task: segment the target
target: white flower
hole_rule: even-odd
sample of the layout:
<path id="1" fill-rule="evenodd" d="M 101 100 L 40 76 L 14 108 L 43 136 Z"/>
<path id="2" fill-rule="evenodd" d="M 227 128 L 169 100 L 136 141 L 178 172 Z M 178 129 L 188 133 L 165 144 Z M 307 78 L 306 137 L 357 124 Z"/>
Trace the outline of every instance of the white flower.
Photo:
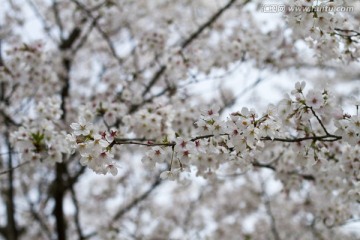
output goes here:
<path id="1" fill-rule="evenodd" d="M 164 161 L 167 157 L 167 153 L 160 147 L 158 146 L 154 146 L 156 147 L 152 147 L 152 149 L 147 153 L 149 154 L 147 154 L 150 159 L 155 159 L 153 160 L 156 160 L 154 161 L 159 163 L 164 162 Z"/>
<path id="2" fill-rule="evenodd" d="M 219 116 L 220 107 L 217 105 L 215 105 L 210 108 L 202 109 L 201 111 L 201 115 L 202 115 L 204 120 L 207 120 L 214 119 L 214 118 Z"/>
<path id="3" fill-rule="evenodd" d="M 324 104 L 324 100 L 321 93 L 322 92 L 311 90 L 307 93 L 306 98 L 306 102 L 307 106 L 312 107 L 314 109 L 318 109 Z"/>
<path id="4" fill-rule="evenodd" d="M 92 163 L 95 157 L 92 153 L 86 153 L 84 154 L 83 154 L 80 160 L 81 165 L 85 166 L 90 165 L 91 161 Z"/>
<path id="5" fill-rule="evenodd" d="M 69 145 L 72 149 L 76 149 L 77 147 L 76 136 L 73 134 L 67 134 L 65 139 L 66 139 L 69 144 Z"/>
<path id="6" fill-rule="evenodd" d="M 116 176 L 118 172 L 118 170 L 116 166 L 114 165 L 116 164 L 111 163 L 106 166 L 106 167 L 108 171 L 109 172 L 114 176 Z"/>
<path id="7" fill-rule="evenodd" d="M 76 136 L 83 135 L 85 136 L 90 134 L 93 129 L 93 124 L 91 123 L 86 122 L 85 118 L 81 117 L 80 118 L 78 123 L 73 123 L 69 126 L 74 130 L 74 133 Z"/>
<path id="8" fill-rule="evenodd" d="M 305 88 L 306 84 L 303 80 L 302 82 L 297 82 L 295 85 L 295 90 L 293 90 L 292 89 L 291 94 L 293 94 L 293 95 L 302 93 L 304 88 Z"/>
<path id="9" fill-rule="evenodd" d="M 104 148 L 105 148 L 110 144 L 105 140 L 103 139 L 101 135 L 97 134 L 94 135 L 94 140 L 92 141 L 88 144 L 90 149 L 92 149 L 96 151 L 100 151 Z"/>

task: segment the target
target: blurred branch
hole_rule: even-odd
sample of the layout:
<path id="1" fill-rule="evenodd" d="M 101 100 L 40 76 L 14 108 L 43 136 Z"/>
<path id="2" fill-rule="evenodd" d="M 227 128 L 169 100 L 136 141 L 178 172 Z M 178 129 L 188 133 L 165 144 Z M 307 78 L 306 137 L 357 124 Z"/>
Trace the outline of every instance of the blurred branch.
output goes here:
<path id="1" fill-rule="evenodd" d="M 18 165 L 11 168 L 12 169 L 8 169 L 1 171 L 0 170 L 0 175 L 6 174 L 11 172 L 16 169 L 21 167 L 22 166 L 30 163 L 30 160 L 28 160 Z M 10 154 L 12 154 L 11 152 Z"/>
<path id="2" fill-rule="evenodd" d="M 7 161 L 9 171 L 7 172 L 8 174 L 7 185 L 5 190 L 5 194 L 4 199 L 5 197 L 6 213 L 6 224 L 7 224 L 5 228 L 6 236 L 7 239 L 16 240 L 19 238 L 20 234 L 20 230 L 17 225 L 15 217 L 16 212 L 15 211 L 15 200 L 14 202 L 15 197 L 14 184 L 13 167 L 12 148 L 10 144 L 10 136 L 8 132 L 5 135 L 5 142 L 7 150 L 8 150 Z"/>
<path id="3" fill-rule="evenodd" d="M 195 31 L 180 45 L 182 50 L 183 50 L 188 46 L 196 39 L 197 39 L 200 34 L 204 32 L 204 30 L 210 27 L 222 14 L 234 4 L 237 0 L 230 0 L 225 6 L 220 9 L 207 21 L 203 24 Z M 147 94 L 160 78 L 166 71 L 166 65 L 162 65 L 157 71 L 149 83 L 146 87 L 142 94 L 143 97 Z M 251 0 L 247 0 L 243 2 L 243 6 L 247 4 Z"/>
<path id="4" fill-rule="evenodd" d="M 56 24 L 57 24 L 59 28 L 60 36 L 61 41 L 65 40 L 64 39 L 63 25 L 60 18 L 58 6 L 57 0 L 53 0 L 52 9 L 54 13 Z"/>
<path id="5" fill-rule="evenodd" d="M 29 205 L 30 211 L 31 214 L 34 219 L 35 220 L 39 223 L 40 227 L 41 228 L 43 233 L 47 236 L 47 239 L 52 239 L 52 234 L 50 229 L 49 228 L 49 227 L 45 222 L 39 212 L 40 211 L 35 210 L 35 208 L 34 204 L 31 200 L 29 196 L 29 190 L 25 182 L 22 181 L 22 184 L 21 184 L 24 196 Z"/>
<path id="6" fill-rule="evenodd" d="M 239 99 L 241 97 L 246 93 L 251 90 L 258 86 L 265 78 L 261 78 L 259 77 L 256 81 L 249 86 L 243 89 L 237 96 L 233 97 L 230 101 L 226 102 L 225 101 L 224 107 L 223 105 L 219 111 L 219 114 L 223 113 L 225 109 L 232 107 Z M 221 97 L 224 99 L 226 99 L 226 97 L 224 96 Z"/>
<path id="7" fill-rule="evenodd" d="M 285 174 L 296 175 L 304 179 L 305 180 L 311 181 L 315 181 L 316 180 L 314 176 L 313 175 L 305 174 L 304 174 L 294 171 L 290 172 L 284 172 L 287 173 Z M 276 167 L 272 165 L 268 164 L 263 164 L 258 162 L 254 162 L 251 164 L 255 167 L 258 167 L 270 169 L 274 171 L 275 172 L 277 171 Z"/>
<path id="8" fill-rule="evenodd" d="M 52 36 L 51 32 L 51 28 L 47 23 L 45 19 L 40 12 L 38 8 L 32 0 L 26 0 L 32 9 L 35 14 L 38 18 L 42 24 L 43 28 L 45 32 L 48 36 L 49 38 L 53 40 L 53 42 L 57 43 L 58 42 L 55 37 Z"/>
<path id="9" fill-rule="evenodd" d="M 118 220 L 125 214 L 135 207 L 138 204 L 148 198 L 151 193 L 158 187 L 159 187 L 162 182 L 159 176 L 156 179 L 149 188 L 148 190 L 143 193 L 139 196 L 135 198 L 128 204 L 115 213 L 115 214 L 112 218 L 111 222 L 114 222 Z M 84 236 L 84 239 L 87 239 L 96 236 L 98 233 L 99 232 L 94 232 Z"/>
<path id="10" fill-rule="evenodd" d="M 274 214 L 272 210 L 271 205 L 270 199 L 266 192 L 264 181 L 261 181 L 262 192 L 263 200 L 264 198 L 264 203 L 266 210 L 267 213 L 270 218 L 271 231 L 275 240 L 281 240 L 276 224 L 276 222 Z"/>
<path id="11" fill-rule="evenodd" d="M 181 44 L 181 48 L 184 49 L 196 39 L 204 30 L 212 25 L 222 14 L 234 4 L 237 0 L 230 0 L 229 2 L 216 13 L 206 22 L 198 28 L 198 30 L 194 32 Z M 251 0 L 245 0 L 242 4 L 243 6 L 247 4 Z"/>
<path id="12" fill-rule="evenodd" d="M 92 19 L 94 26 L 100 34 L 107 44 L 114 58 L 118 61 L 118 62 L 120 66 L 123 62 L 123 60 L 117 53 L 115 47 L 112 41 L 108 35 L 101 27 L 98 23 L 97 20 L 100 16 L 96 17 L 94 17 L 91 11 L 87 9 L 87 7 L 83 4 L 76 0 L 70 0 L 74 3 L 82 10 L 83 10 L 90 19 Z"/>
<path id="13" fill-rule="evenodd" d="M 79 203 L 77 199 L 76 193 L 72 185 L 70 188 L 71 196 L 71 198 L 73 202 L 75 209 L 74 218 L 75 222 L 76 230 L 78 234 L 78 238 L 79 240 L 83 240 L 84 238 L 82 231 L 80 220 L 80 208 Z"/>
<path id="14" fill-rule="evenodd" d="M 112 222 L 118 220 L 125 214 L 128 212 L 139 203 L 143 201 L 160 185 L 161 181 L 160 177 L 157 177 L 155 181 L 152 184 L 149 189 L 139 196 L 131 201 L 128 205 L 121 209 L 113 216 L 112 221 Z"/>

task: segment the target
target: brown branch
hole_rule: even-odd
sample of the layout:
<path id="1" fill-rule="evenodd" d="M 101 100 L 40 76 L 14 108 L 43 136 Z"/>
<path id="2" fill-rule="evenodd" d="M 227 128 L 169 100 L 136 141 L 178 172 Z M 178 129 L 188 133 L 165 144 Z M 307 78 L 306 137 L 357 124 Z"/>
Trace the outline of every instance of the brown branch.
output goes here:
<path id="1" fill-rule="evenodd" d="M 5 190 L 5 194 L 4 199 L 5 197 L 6 213 L 6 218 L 7 222 L 6 229 L 6 235 L 7 239 L 11 239 L 14 240 L 18 239 L 20 234 L 17 225 L 15 217 L 16 212 L 15 211 L 15 193 L 14 184 L 13 167 L 12 148 L 10 144 L 10 137 L 8 132 L 5 137 L 5 141 L 8 152 L 7 161 L 9 171 L 8 172 L 7 186 Z"/>
<path id="2" fill-rule="evenodd" d="M 140 202 L 146 199 L 150 194 L 152 192 L 160 185 L 161 181 L 160 177 L 157 177 L 156 179 L 147 191 L 146 191 L 138 197 L 136 198 L 130 203 L 125 207 L 121 209 L 113 216 L 112 221 L 112 222 L 117 220 L 121 218 L 124 214 L 128 212 L 135 206 Z"/>
<path id="3" fill-rule="evenodd" d="M 307 137 L 295 138 L 273 138 L 273 139 L 269 137 L 263 137 L 259 140 L 267 141 L 271 141 L 286 142 L 292 143 L 296 142 L 300 142 L 310 140 L 316 141 L 331 142 L 337 141 L 343 138 L 340 136 L 333 135 L 329 134 L 330 135 L 316 136 Z"/>
<path id="4" fill-rule="evenodd" d="M 118 145 L 133 145 L 150 146 L 167 146 L 169 147 L 177 145 L 174 143 L 154 143 L 150 142 L 146 143 L 133 141 L 114 141 L 109 145 L 110 149 L 113 145 L 117 144 Z M 113 143 L 115 144 L 112 144 Z"/>
<path id="5" fill-rule="evenodd" d="M 71 32 L 68 37 L 67 39 L 63 40 L 59 46 L 60 49 L 62 50 L 71 49 L 71 48 L 74 43 L 79 37 L 81 34 L 81 27 L 80 29 L 77 25 Z"/>
<path id="6" fill-rule="evenodd" d="M 118 62 L 120 66 L 123 62 L 123 59 L 119 56 L 118 55 L 115 49 L 115 47 L 113 43 L 107 33 L 99 26 L 98 22 L 93 19 L 96 19 L 100 17 L 101 16 L 95 17 L 94 17 L 91 11 L 87 9 L 87 7 L 83 4 L 76 0 L 70 0 L 74 3 L 82 10 L 83 10 L 90 19 L 92 19 L 94 26 L 100 34 L 107 44 L 114 58 L 118 61 Z"/>
<path id="7" fill-rule="evenodd" d="M 22 166 L 30 163 L 29 159 L 28 161 L 22 162 L 24 163 L 18 164 L 18 165 L 11 168 L 12 169 L 7 169 L 0 172 L 0 175 L 6 174 L 11 172 L 16 169 L 21 167 Z"/>
<path id="8" fill-rule="evenodd" d="M 78 42 L 79 42 L 74 48 L 74 53 L 75 53 L 83 47 L 87 40 L 90 35 L 91 32 L 94 28 L 98 19 L 100 18 L 98 17 L 93 19 L 91 24 L 90 25 L 89 29 L 87 31 L 83 36 Z"/>
<path id="9" fill-rule="evenodd" d="M 316 136 L 297 138 L 278 138 L 264 137 L 260 138 L 260 140 L 265 141 L 270 141 L 287 142 L 292 143 L 306 141 L 310 140 L 314 141 L 333 142 L 342 139 L 342 138 L 343 137 L 334 135 L 328 134 L 330 135 Z M 118 139 L 116 138 L 110 143 L 108 147 L 111 148 L 115 145 L 125 145 L 127 144 L 132 145 L 153 146 L 163 146 L 172 147 L 176 145 L 176 142 L 166 143 L 152 142 L 152 140 L 141 139 L 144 141 L 148 141 L 147 143 L 141 142 L 131 139 Z M 200 139 L 204 139 L 208 138 L 215 137 L 215 135 L 211 134 L 208 135 L 198 136 L 190 139 L 189 141 L 195 141 Z M 223 133 L 225 134 L 221 134 L 218 136 L 229 136 L 229 134 Z"/>
<path id="10" fill-rule="evenodd" d="M 4 65 L 3 57 L 2 52 L 2 40 L 4 40 L 0 38 L 0 67 L 3 67 Z M 0 25 L 0 31 L 2 27 Z M 3 96 L 3 94 L 0 95 Z"/>
<path id="11" fill-rule="evenodd" d="M 23 193 L 27 202 L 28 202 L 30 210 L 30 212 L 32 216 L 38 223 L 41 229 L 42 233 L 44 233 L 47 237 L 47 239 L 52 239 L 52 234 L 48 226 L 42 218 L 42 217 L 39 212 L 35 209 L 34 204 L 30 198 L 29 195 L 29 191 L 28 187 L 24 181 L 21 181 L 21 185 Z M 40 193 L 40 188 L 39 191 Z"/>
<path id="12" fill-rule="evenodd" d="M 4 112 L 3 110 L 0 110 L 0 114 L 4 119 L 4 121 L 11 124 L 11 125 L 19 127 L 21 125 L 18 123 Z"/>
<path id="13" fill-rule="evenodd" d="M 37 17 L 39 18 L 42 24 L 44 30 L 46 34 L 52 41 L 56 43 L 57 41 L 51 34 L 51 28 L 47 23 L 45 19 L 42 15 L 39 10 L 35 4 L 32 0 L 27 0 L 28 3 Z"/>
<path id="14" fill-rule="evenodd" d="M 166 66 L 164 65 L 160 67 L 160 68 L 155 74 L 149 83 L 146 87 L 144 91 L 142 93 L 143 98 L 150 90 L 160 78 L 164 73 L 166 69 Z"/>
<path id="15" fill-rule="evenodd" d="M 230 0 L 228 3 L 217 12 L 207 21 L 203 24 L 185 40 L 181 45 L 181 49 L 183 50 L 188 46 L 196 39 L 197 39 L 200 34 L 204 32 L 204 30 L 210 27 L 222 14 L 234 4 L 237 0 Z M 145 90 L 143 91 L 142 96 L 145 96 L 156 83 L 165 72 L 167 67 L 165 66 L 167 65 L 162 65 L 154 75 L 154 76 L 147 86 Z M 247 0 L 241 5 L 246 5 L 251 0 Z"/>
<path id="16" fill-rule="evenodd" d="M 272 233 L 275 240 L 281 240 L 276 224 L 276 220 L 273 212 L 271 206 L 271 202 L 269 197 L 266 192 L 265 186 L 263 181 L 261 181 L 262 192 L 262 196 L 264 200 L 264 202 L 265 208 L 267 213 L 270 218 L 270 228 Z"/>
<path id="17" fill-rule="evenodd" d="M 153 141 L 152 139 L 136 138 L 132 139 L 128 139 L 116 138 L 109 144 L 108 148 L 112 148 L 115 145 L 127 145 L 125 144 L 133 145 L 152 146 L 162 146 L 173 147 L 177 144 L 175 142 L 163 143 L 155 142 L 151 142 Z M 215 136 L 211 134 L 210 135 L 206 135 L 200 136 L 195 137 L 189 140 L 193 142 L 197 140 L 210 138 Z M 220 136 L 228 136 L 228 134 L 220 134 Z M 147 141 L 147 143 L 141 142 L 139 141 Z"/>
<path id="18" fill-rule="evenodd" d="M 296 175 L 304 179 L 305 180 L 311 181 L 315 181 L 317 179 L 312 175 L 308 174 L 304 174 L 294 171 L 290 172 L 286 172 L 286 174 L 295 175 Z M 271 170 L 275 172 L 277 171 L 276 167 L 272 165 L 268 164 L 263 164 L 258 162 L 254 162 L 251 164 L 255 167 L 266 168 Z"/>
<path id="19" fill-rule="evenodd" d="M 62 41 L 64 40 L 63 31 L 63 27 L 59 13 L 58 5 L 57 0 L 53 0 L 52 9 L 54 13 L 56 24 L 57 24 L 59 28 L 61 42 Z"/>
<path id="20" fill-rule="evenodd" d="M 131 201 L 130 203 L 123 208 L 116 212 L 111 221 L 112 222 L 119 220 L 121 217 L 132 209 L 138 204 L 148 198 L 151 193 L 158 187 L 159 187 L 162 182 L 159 176 L 158 176 L 154 182 L 152 184 L 149 189 L 139 196 Z M 98 233 L 99 232 L 94 232 L 85 236 L 84 239 L 87 239 L 97 235 Z"/>
<path id="21" fill-rule="evenodd" d="M 198 30 L 194 32 L 181 44 L 181 48 L 184 49 L 196 39 L 204 30 L 212 25 L 222 14 L 234 4 L 237 0 L 231 0 L 223 7 L 206 22 L 198 28 Z M 247 0 L 243 2 L 243 6 L 247 4 L 251 0 Z"/>
<path id="22" fill-rule="evenodd" d="M 313 109 L 312 107 L 309 107 L 311 111 L 319 123 L 326 134 L 326 135 L 330 136 L 329 132 L 327 130 L 322 122 L 316 113 Z"/>
<path id="23" fill-rule="evenodd" d="M 80 208 L 79 203 L 77 198 L 76 193 L 72 185 L 70 188 L 71 196 L 75 209 L 74 219 L 75 221 L 76 230 L 78 234 L 78 238 L 79 240 L 83 240 L 84 238 L 81 226 L 80 219 Z"/>
<path id="24" fill-rule="evenodd" d="M 342 36 L 350 37 L 359 36 L 360 36 L 360 32 L 353 30 L 348 30 L 337 28 L 333 29 L 338 32 L 342 32 L 346 34 L 353 34 L 351 35 L 345 35 L 338 33 L 335 32 L 335 34 Z"/>
<path id="25" fill-rule="evenodd" d="M 53 214 L 56 220 L 56 224 L 57 238 L 59 240 L 66 240 L 66 223 L 64 213 L 64 204 L 63 200 L 65 192 L 64 181 L 63 176 L 65 172 L 65 167 L 66 167 L 64 163 L 56 163 L 56 176 L 53 185 L 54 188 L 53 197 L 55 201 L 55 205 L 53 210 Z"/>

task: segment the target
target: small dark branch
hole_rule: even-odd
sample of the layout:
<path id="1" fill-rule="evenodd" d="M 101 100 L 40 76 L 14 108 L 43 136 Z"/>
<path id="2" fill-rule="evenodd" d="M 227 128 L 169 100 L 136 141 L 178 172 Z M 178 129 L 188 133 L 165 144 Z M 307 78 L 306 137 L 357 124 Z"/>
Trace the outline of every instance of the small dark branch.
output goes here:
<path id="1" fill-rule="evenodd" d="M 211 134 L 207 135 L 204 135 L 195 137 L 189 140 L 193 142 L 197 140 L 211 138 L 211 137 L 215 137 L 215 135 Z M 223 134 L 219 134 L 219 136 L 228 136 L 230 135 L 225 133 Z"/>
<path id="2" fill-rule="evenodd" d="M 286 142 L 300 142 L 309 140 L 327 142 L 333 142 L 342 139 L 342 137 L 341 136 L 331 135 L 324 135 L 322 136 L 303 137 L 301 138 L 273 138 L 273 139 L 269 137 L 263 137 L 259 140 L 267 141 L 271 141 Z"/>
<path id="3" fill-rule="evenodd" d="M 76 192 L 74 190 L 73 186 L 70 187 L 71 197 L 75 207 L 75 213 L 74 218 L 75 222 L 76 230 L 78 234 L 78 238 L 79 240 L 83 240 L 84 238 L 82 231 L 80 220 L 80 207 L 77 199 Z"/>
<path id="4" fill-rule="evenodd" d="M 98 17 L 93 19 L 91 24 L 89 28 L 85 34 L 83 36 L 78 42 L 78 43 L 74 48 L 74 53 L 75 53 L 83 47 L 87 40 L 90 35 L 91 32 L 94 28 L 98 19 L 100 18 Z"/>
<path id="5" fill-rule="evenodd" d="M 234 4 L 237 0 L 231 0 L 222 8 L 216 13 L 206 22 L 202 25 L 185 40 L 181 45 L 181 49 L 184 49 L 189 45 L 196 39 L 197 39 L 200 34 L 207 28 L 211 26 L 222 14 Z M 165 72 L 166 68 L 166 66 L 164 65 L 160 67 L 160 68 L 155 74 L 154 76 L 143 92 L 141 96 L 145 96 L 156 83 Z M 243 5 L 247 4 L 250 0 L 246 0 L 243 4 Z"/>
<path id="6" fill-rule="evenodd" d="M 162 182 L 161 181 L 160 177 L 157 177 L 157 178 L 150 187 L 149 189 L 139 196 L 131 201 L 130 203 L 123 208 L 118 211 L 113 217 L 111 221 L 112 222 L 114 222 L 118 220 L 125 214 L 135 207 L 138 204 L 143 201 L 147 199 L 152 192 L 158 187 L 159 187 Z M 84 239 L 87 239 L 95 236 L 99 233 L 95 232 L 93 232 L 89 234 L 85 236 L 84 235 Z"/>
<path id="7" fill-rule="evenodd" d="M 61 21 L 61 19 L 59 13 L 58 5 L 57 0 L 53 0 L 52 10 L 53 10 L 55 18 L 56 23 L 59 28 L 61 42 L 62 41 L 64 40 L 63 29 L 63 25 Z"/>
<path id="8" fill-rule="evenodd" d="M 108 147 L 111 148 L 115 145 L 124 145 L 128 144 L 133 145 L 152 146 L 162 146 L 173 147 L 177 144 L 175 142 L 165 143 L 153 142 L 152 143 L 153 139 L 147 139 L 141 138 L 135 139 L 137 138 L 132 139 L 128 139 L 116 138 L 110 143 Z M 195 137 L 189 140 L 193 142 L 200 139 L 205 139 L 210 138 L 215 136 L 211 134 L 212 135 L 206 135 Z M 228 134 L 222 134 L 219 136 L 228 136 Z M 140 141 L 148 141 L 145 143 Z"/>
<path id="9" fill-rule="evenodd" d="M 51 34 L 51 27 L 47 24 L 46 20 L 42 15 L 37 7 L 32 0 L 27 0 L 28 3 L 37 17 L 39 18 L 43 26 L 43 28 L 45 32 L 48 36 L 51 39 L 55 42 L 57 42 L 57 41 Z"/>
<path id="10" fill-rule="evenodd" d="M 4 65 L 4 63 L 2 53 L 2 40 L 0 37 L 0 67 L 3 67 Z M 1 30 L 1 25 L 0 28 Z"/>
<path id="11" fill-rule="evenodd" d="M 341 33 L 345 34 L 347 35 L 343 35 L 349 37 L 360 36 L 360 32 L 353 30 L 348 30 L 337 28 L 333 29 L 338 32 L 343 32 Z M 336 33 L 334 34 L 340 34 L 338 33 L 334 32 Z"/>
<path id="12" fill-rule="evenodd" d="M 198 30 L 192 33 L 189 38 L 184 41 L 181 45 L 182 49 L 186 48 L 186 47 L 194 41 L 204 30 L 212 25 L 222 14 L 234 4 L 237 0 L 231 0 L 223 7 L 206 22 L 198 28 Z M 251 0 L 247 0 L 242 4 L 245 5 Z"/>
<path id="13" fill-rule="evenodd" d="M 150 187 L 150 188 L 138 197 L 133 200 L 133 201 L 123 208 L 121 209 L 113 216 L 112 221 L 113 222 L 120 219 L 122 216 L 128 212 L 139 203 L 143 201 L 160 185 L 161 181 L 160 177 L 157 177 L 155 181 Z"/>
<path id="14" fill-rule="evenodd" d="M 108 147 L 111 148 L 116 144 L 119 145 L 124 144 L 128 144 L 128 143 L 132 144 L 136 144 L 141 143 L 140 145 L 145 144 L 141 142 L 147 142 L 146 145 L 147 146 L 152 146 L 154 139 L 136 138 L 115 138 L 109 145 Z"/>
<path id="15" fill-rule="evenodd" d="M 329 135 L 325 135 L 323 136 L 317 136 L 298 138 L 277 138 L 263 137 L 259 140 L 266 141 L 290 142 L 300 142 L 310 140 L 314 141 L 331 142 L 337 141 L 343 138 L 341 136 Z M 176 145 L 175 141 L 170 143 L 152 142 L 151 140 L 140 138 L 141 141 L 147 141 L 146 143 L 138 141 L 136 139 L 118 139 L 116 138 L 110 143 L 108 147 L 111 148 L 115 145 L 127 145 L 125 144 L 132 145 L 153 146 L 163 146 L 172 147 Z M 201 139 L 205 139 L 213 137 L 216 137 L 212 134 L 208 135 L 198 136 L 190 139 L 190 141 L 195 141 Z M 223 133 L 225 134 L 221 134 L 218 136 L 229 136 L 229 134 Z"/>
<path id="16" fill-rule="evenodd" d="M 116 138 L 117 141 L 156 141 L 153 139 L 139 138 Z"/>
<path id="17" fill-rule="evenodd" d="M 153 102 L 154 100 L 155 99 L 162 96 L 167 93 L 172 94 L 176 91 L 176 88 L 174 87 L 170 87 L 170 86 L 165 88 L 158 93 L 149 97 L 150 98 L 145 99 L 139 104 L 137 104 L 131 105 L 128 113 L 130 114 L 133 113 L 139 109 L 139 107 L 144 105 L 144 104 Z M 118 122 L 114 125 L 117 126 L 119 124 Z"/>
<path id="18" fill-rule="evenodd" d="M 83 10 L 90 19 L 92 19 L 95 27 L 102 37 L 106 42 L 114 58 L 115 58 L 118 62 L 120 66 L 123 62 L 123 58 L 122 60 L 121 57 L 119 57 L 116 51 L 113 43 L 108 35 L 99 25 L 97 21 L 97 20 L 95 21 L 93 20 L 99 18 L 101 16 L 95 17 L 94 17 L 91 11 L 87 9 L 85 5 L 76 0 L 70 0 L 74 3 L 81 9 Z"/>
<path id="19" fill-rule="evenodd" d="M 232 107 L 239 99 L 241 97 L 246 93 L 252 89 L 253 89 L 265 79 L 259 77 L 254 83 L 247 87 L 243 89 L 243 91 L 228 102 L 219 110 L 219 114 L 221 115 L 225 109 Z M 225 99 L 225 96 L 222 96 L 223 99 Z"/>
<path id="20" fill-rule="evenodd" d="M 167 146 L 169 147 L 177 145 L 174 143 L 153 143 L 149 142 L 147 143 L 132 141 L 122 141 L 124 142 L 118 141 L 113 141 L 109 146 L 110 149 L 112 146 L 116 144 L 119 145 L 134 145 L 151 146 Z"/>
<path id="21" fill-rule="evenodd" d="M 294 171 L 290 172 L 286 172 L 286 174 L 295 175 L 296 175 L 304 179 L 304 180 L 313 181 L 314 181 L 315 183 L 316 179 L 313 175 L 308 174 L 304 174 Z M 255 167 L 266 168 L 274 171 L 275 172 L 277 171 L 276 167 L 269 164 L 263 164 L 258 162 L 254 162 L 251 164 Z"/>
<path id="22" fill-rule="evenodd" d="M 21 184 L 23 193 L 28 203 L 30 208 L 30 212 L 32 216 L 39 224 L 41 228 L 43 233 L 47 236 L 47 239 L 52 239 L 52 234 L 49 228 L 40 215 L 36 209 L 35 210 L 34 204 L 31 200 L 28 194 L 29 192 L 29 190 L 25 182 L 22 182 Z M 39 190 L 40 192 L 40 189 Z"/>
<path id="23" fill-rule="evenodd" d="M 271 208 L 271 203 L 269 198 L 267 195 L 264 185 L 264 183 L 262 183 L 262 187 L 263 189 L 262 194 L 263 192 L 264 203 L 267 213 L 270 218 L 271 223 L 271 231 L 275 240 L 281 240 L 279 233 L 277 229 L 276 222 L 274 215 Z"/>
<path id="24" fill-rule="evenodd" d="M 81 166 L 81 167 L 75 175 L 68 178 L 65 185 L 65 188 L 69 188 L 71 189 L 76 182 L 77 182 L 80 177 L 85 171 L 87 168 L 83 166 Z"/>
<path id="25" fill-rule="evenodd" d="M 166 68 L 167 67 L 163 65 L 163 66 L 160 67 L 160 68 L 155 74 L 149 83 L 146 87 L 142 94 L 143 98 L 145 96 L 156 83 L 163 74 L 165 72 Z"/>
<path id="26" fill-rule="evenodd" d="M 305 174 L 293 173 L 296 174 L 306 180 L 311 181 L 316 181 L 315 177 L 313 175 Z"/>
<path id="27" fill-rule="evenodd" d="M 18 127 L 21 125 L 18 123 L 4 112 L 3 110 L 0 110 L 0 114 L 4 119 L 4 121 L 14 126 Z"/>
<path id="28" fill-rule="evenodd" d="M 66 71 L 65 76 L 63 76 L 63 79 L 64 85 L 61 91 L 61 104 L 62 114 L 61 119 L 64 120 L 66 119 L 66 100 L 69 94 L 70 86 L 70 76 L 69 76 L 71 68 L 71 60 L 67 58 L 64 58 L 63 61 L 63 65 Z"/>
<path id="29" fill-rule="evenodd" d="M 6 145 L 9 155 L 8 153 L 7 160 L 8 166 L 7 166 L 10 171 L 8 172 L 8 176 L 7 187 L 5 191 L 5 199 L 7 223 L 6 230 L 7 239 L 15 240 L 18 239 L 19 235 L 19 231 L 16 224 L 15 213 L 15 204 L 14 199 L 15 195 L 14 188 L 13 164 L 12 151 L 12 146 L 11 148 L 9 137 L 10 137 L 8 133 L 7 133 L 5 137 Z"/>
<path id="30" fill-rule="evenodd" d="M 20 167 L 30 163 L 29 159 L 28 161 L 22 162 L 24 163 L 18 164 L 18 165 L 11 168 L 12 169 L 7 169 L 0 172 L 0 175 L 6 174 L 11 172 L 18 168 L 20 168 Z M 11 154 L 10 152 L 9 154 Z"/>
<path id="31" fill-rule="evenodd" d="M 274 171 L 276 171 L 276 168 L 274 166 L 267 164 L 263 164 L 258 162 L 254 162 L 252 165 L 255 167 L 267 168 L 270 169 Z"/>
<path id="32" fill-rule="evenodd" d="M 311 106 L 310 109 L 313 114 L 321 126 L 325 133 L 329 136 L 331 136 L 325 127 L 323 123 L 319 117 L 313 109 Z"/>

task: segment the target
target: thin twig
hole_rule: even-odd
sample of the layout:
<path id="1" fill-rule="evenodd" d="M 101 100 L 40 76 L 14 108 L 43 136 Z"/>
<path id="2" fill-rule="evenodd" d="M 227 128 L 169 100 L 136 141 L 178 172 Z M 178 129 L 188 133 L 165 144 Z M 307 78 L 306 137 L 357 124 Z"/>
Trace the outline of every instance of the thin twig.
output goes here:
<path id="1" fill-rule="evenodd" d="M 158 187 L 159 187 L 162 182 L 159 176 L 156 179 L 150 187 L 149 189 L 139 196 L 131 201 L 130 203 L 123 208 L 116 212 L 111 221 L 112 222 L 119 220 L 121 217 L 132 209 L 138 204 L 148 198 L 151 193 Z M 95 236 L 99 233 L 97 232 L 93 232 L 89 234 L 83 237 L 85 238 L 83 239 L 87 239 Z"/>
<path id="2" fill-rule="evenodd" d="M 30 160 L 28 160 L 16 166 L 11 168 L 12 169 L 7 169 L 0 172 L 0 175 L 6 174 L 18 168 L 20 168 L 20 167 L 30 163 Z"/>
<path id="3" fill-rule="evenodd" d="M 321 126 L 325 133 L 329 136 L 331 135 L 329 133 L 322 122 L 316 113 L 311 106 L 310 109 L 313 114 Z"/>
<path id="4" fill-rule="evenodd" d="M 265 185 L 264 187 L 264 183 L 262 180 L 261 184 L 262 188 L 262 194 L 264 199 L 264 203 L 268 216 L 270 217 L 271 231 L 275 240 L 281 240 L 278 230 L 277 231 L 276 220 L 273 211 L 272 211 L 270 199 L 266 192 Z"/>
<path id="5" fill-rule="evenodd" d="M 76 0 L 70 0 L 74 3 L 81 9 L 83 10 L 90 19 L 92 19 L 95 27 L 107 44 L 114 58 L 118 61 L 118 62 L 120 66 L 123 62 L 123 58 L 119 57 L 117 53 L 114 45 L 112 41 L 105 31 L 101 28 L 97 21 L 95 21 L 93 20 L 99 17 L 94 17 L 91 11 L 87 9 L 85 5 Z"/>
<path id="6" fill-rule="evenodd" d="M 79 203 L 77 198 L 76 193 L 72 185 L 70 188 L 70 189 L 72 201 L 73 201 L 75 209 L 74 217 L 76 229 L 79 238 L 77 239 L 81 240 L 85 238 L 84 237 L 82 231 L 80 220 L 80 208 Z"/>

